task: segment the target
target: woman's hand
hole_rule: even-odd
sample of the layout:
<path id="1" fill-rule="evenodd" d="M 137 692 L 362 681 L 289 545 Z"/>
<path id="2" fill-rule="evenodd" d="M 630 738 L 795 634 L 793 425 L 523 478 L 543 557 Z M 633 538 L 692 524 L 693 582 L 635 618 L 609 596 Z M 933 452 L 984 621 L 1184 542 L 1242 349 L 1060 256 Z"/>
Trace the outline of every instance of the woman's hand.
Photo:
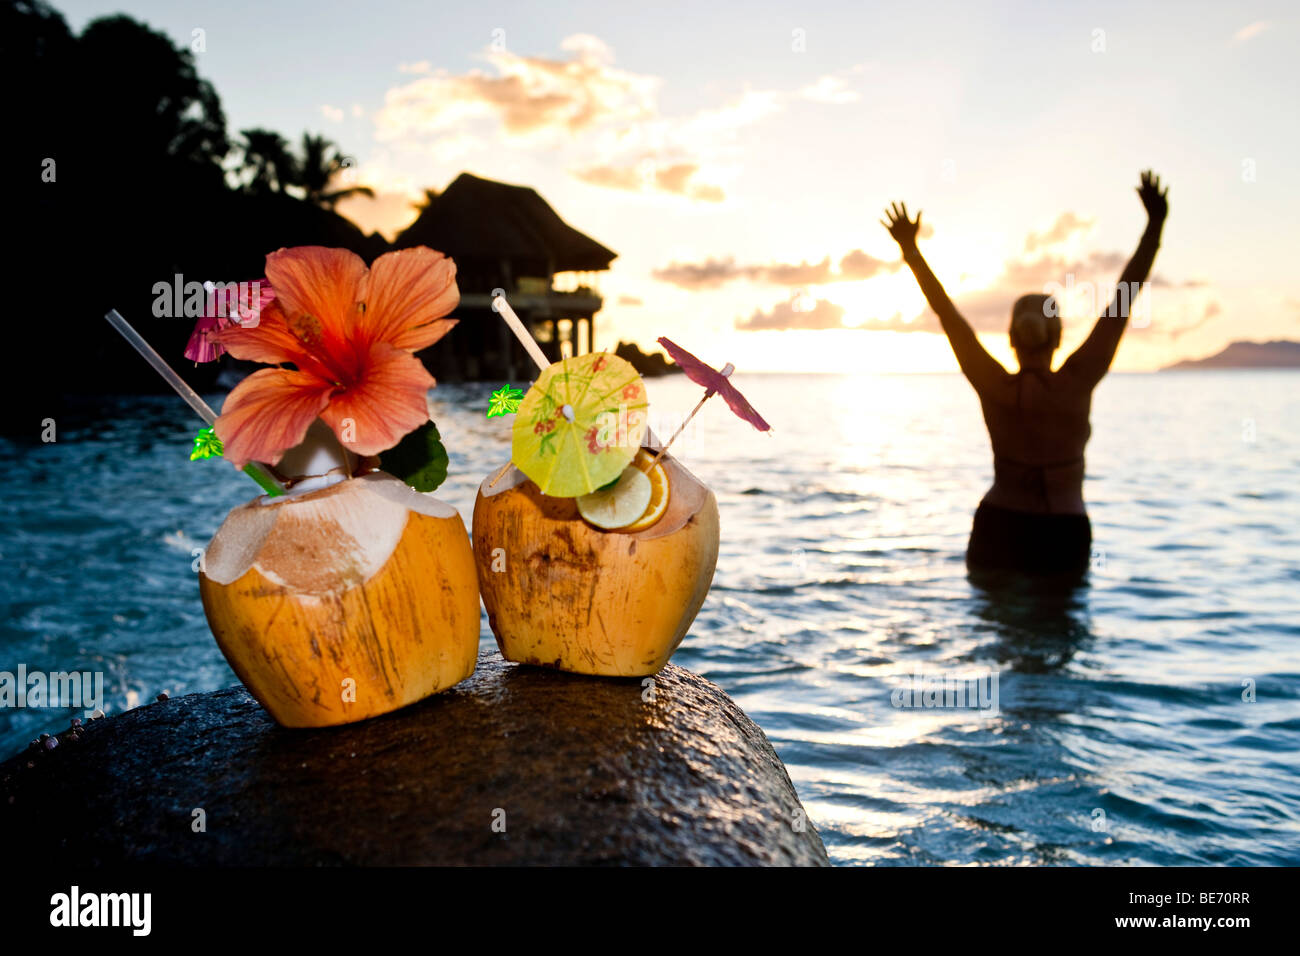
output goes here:
<path id="1" fill-rule="evenodd" d="M 1161 222 L 1166 218 L 1168 211 L 1167 195 L 1168 187 L 1161 191 L 1159 176 L 1154 174 L 1150 169 L 1141 173 L 1141 183 L 1137 190 L 1140 198 L 1151 220 Z"/>
<path id="2" fill-rule="evenodd" d="M 909 220 L 905 203 L 893 203 L 885 212 L 888 219 L 881 222 L 904 251 L 916 247 L 916 238 L 920 228 L 921 213 L 918 209 L 915 221 Z"/>

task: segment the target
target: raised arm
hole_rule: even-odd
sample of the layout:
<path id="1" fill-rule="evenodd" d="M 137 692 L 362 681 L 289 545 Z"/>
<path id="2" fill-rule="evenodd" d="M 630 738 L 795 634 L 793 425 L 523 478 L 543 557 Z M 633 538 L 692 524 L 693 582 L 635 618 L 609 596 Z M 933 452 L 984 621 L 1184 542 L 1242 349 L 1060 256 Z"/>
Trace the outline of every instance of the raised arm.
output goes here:
<path id="1" fill-rule="evenodd" d="M 921 214 L 919 210 L 914 221 L 909 220 L 905 204 L 894 203 L 886 212 L 889 221 L 881 221 L 899 245 L 905 261 L 911 270 L 932 309 L 936 314 L 955 354 L 961 370 L 978 392 L 1006 381 L 1007 371 L 982 346 L 973 329 L 956 308 L 921 254 L 915 241 L 920 228 Z"/>
<path id="2" fill-rule="evenodd" d="M 1083 379 L 1087 384 L 1095 386 L 1109 369 L 1128 321 L 1131 306 L 1151 270 L 1168 210 L 1167 196 L 1168 188 L 1161 190 L 1159 178 L 1149 170 L 1141 173 L 1141 183 L 1137 191 L 1148 214 L 1148 222 L 1137 249 L 1120 276 L 1114 299 L 1098 319 L 1091 333 L 1062 366 L 1062 370 Z"/>

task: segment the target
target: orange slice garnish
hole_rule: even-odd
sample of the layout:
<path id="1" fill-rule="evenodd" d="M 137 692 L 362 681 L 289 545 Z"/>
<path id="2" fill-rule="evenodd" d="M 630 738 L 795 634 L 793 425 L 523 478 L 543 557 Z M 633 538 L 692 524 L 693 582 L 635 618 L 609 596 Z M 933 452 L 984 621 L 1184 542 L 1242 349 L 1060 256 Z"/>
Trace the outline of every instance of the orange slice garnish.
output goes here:
<path id="1" fill-rule="evenodd" d="M 670 497 L 670 484 L 662 464 L 656 463 L 651 469 L 650 464 L 654 458 L 654 454 L 640 448 L 631 465 L 644 473 L 650 482 L 651 490 L 650 500 L 641 516 L 631 523 L 616 529 L 622 532 L 633 532 L 643 530 L 652 526 L 663 516 L 667 509 Z"/>

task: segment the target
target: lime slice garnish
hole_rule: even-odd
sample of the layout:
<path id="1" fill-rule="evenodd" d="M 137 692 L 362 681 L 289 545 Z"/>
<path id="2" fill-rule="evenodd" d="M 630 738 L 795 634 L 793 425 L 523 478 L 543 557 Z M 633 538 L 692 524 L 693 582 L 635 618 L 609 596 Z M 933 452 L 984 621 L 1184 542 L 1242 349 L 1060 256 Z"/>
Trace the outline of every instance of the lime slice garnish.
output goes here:
<path id="1" fill-rule="evenodd" d="M 652 485 L 650 479 L 638 468 L 629 464 L 612 487 L 603 488 L 575 498 L 576 505 L 581 516 L 594 526 L 607 530 L 615 529 L 635 522 L 645 511 L 652 497 Z"/>

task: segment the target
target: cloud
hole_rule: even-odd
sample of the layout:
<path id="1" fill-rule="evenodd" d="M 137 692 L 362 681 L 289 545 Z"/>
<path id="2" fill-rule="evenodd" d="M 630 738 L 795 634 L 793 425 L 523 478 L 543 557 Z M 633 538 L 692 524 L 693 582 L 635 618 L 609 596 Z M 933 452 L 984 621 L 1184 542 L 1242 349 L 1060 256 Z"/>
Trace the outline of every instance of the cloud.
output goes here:
<path id="1" fill-rule="evenodd" d="M 545 148 L 561 153 L 561 160 L 581 156 L 567 171 L 584 183 L 610 189 L 678 197 L 713 204 L 726 199 L 727 160 L 737 131 L 782 109 L 783 94 L 750 90 L 717 107 L 681 116 L 663 116 L 656 101 L 662 78 L 617 68 L 613 50 L 597 36 L 576 33 L 562 40 L 558 56 L 527 56 L 494 46 L 479 54 L 485 65 L 460 74 L 434 68 L 426 61 L 400 64 L 398 69 L 413 78 L 387 91 L 383 106 L 374 116 L 376 141 L 411 152 L 427 151 L 450 137 L 472 142 L 477 149 Z"/>
<path id="2" fill-rule="evenodd" d="M 842 78 L 828 75 L 821 77 L 816 81 L 800 90 L 800 94 L 803 98 L 816 102 L 838 105 L 857 101 L 861 98 L 859 93 L 849 88 L 847 84 Z"/>
<path id="3" fill-rule="evenodd" d="M 1234 41 L 1238 43 L 1243 43 L 1260 35 L 1269 29 L 1272 25 L 1270 21 L 1255 21 L 1239 29 L 1234 35 Z"/>
<path id="4" fill-rule="evenodd" d="M 785 301 L 778 303 L 767 313 L 757 309 L 748 320 L 736 319 L 735 328 L 746 331 L 804 329 L 821 330 L 843 328 L 842 319 L 845 311 L 843 307 L 823 298 L 811 301 L 808 297 L 796 295 Z"/>
<path id="5" fill-rule="evenodd" d="M 687 289 L 706 289 L 718 287 L 726 283 L 741 280 L 789 287 L 823 285 L 836 282 L 865 280 L 879 274 L 896 272 L 902 265 L 901 261 L 889 262 L 872 257 L 858 248 L 840 258 L 838 270 L 832 270 L 832 260 L 829 255 L 817 262 L 751 264 L 739 266 L 733 258 L 710 258 L 698 263 L 672 262 L 667 266 L 652 271 L 653 278 Z"/>
<path id="6" fill-rule="evenodd" d="M 1206 305 L 1200 317 L 1190 324 L 1170 329 L 1168 333 L 1170 340 L 1175 340 L 1186 334 L 1203 326 L 1220 315 L 1222 311 L 1221 307 L 1217 301 L 1210 301 Z"/>
<path id="7" fill-rule="evenodd" d="M 715 259 L 711 258 L 701 263 L 679 263 L 675 261 L 663 268 L 652 270 L 652 277 L 688 289 L 702 289 L 715 288 L 734 279 L 747 277 L 748 271 L 751 267 L 738 267 L 733 259 Z"/>
<path id="8" fill-rule="evenodd" d="M 344 118 L 344 111 L 340 108 L 326 104 L 320 106 L 320 111 L 326 120 L 333 123 L 341 123 Z"/>
<path id="9" fill-rule="evenodd" d="M 741 131 L 799 102 L 848 103 L 861 98 L 843 74 L 824 76 L 798 90 L 746 90 L 717 106 L 680 115 L 664 115 L 657 100 L 663 78 L 617 67 L 614 51 L 599 37 L 578 32 L 563 39 L 557 55 L 521 55 L 495 42 L 479 54 L 480 65 L 461 74 L 438 68 L 425 59 L 397 64 L 404 80 L 387 91 L 382 107 L 373 113 L 375 140 L 387 147 L 446 164 L 448 153 L 459 155 L 466 143 L 476 151 L 544 148 L 558 152 L 569 173 L 582 182 L 602 188 L 679 198 L 702 203 L 725 202 L 728 182 L 742 170 L 750 149 L 738 141 Z M 457 141 L 451 150 L 439 148 L 448 138 Z"/>
<path id="10" fill-rule="evenodd" d="M 1016 298 L 1027 293 L 1051 291 L 1059 295 L 1066 318 L 1091 318 L 1087 313 L 1100 313 L 1113 297 L 1119 276 L 1129 259 L 1128 254 L 1117 251 L 1093 251 L 1081 257 L 1069 258 L 1050 254 L 1035 259 L 1013 258 L 1004 263 L 1003 271 L 987 288 L 953 296 L 958 309 L 977 331 L 1004 331 L 1009 321 L 1011 306 Z M 1173 281 L 1154 275 L 1148 284 L 1154 288 L 1196 288 L 1206 284 L 1198 280 Z M 1074 300 L 1062 290 L 1074 290 Z"/>
<path id="11" fill-rule="evenodd" d="M 953 294 L 956 306 L 972 327 L 981 332 L 1005 332 L 1012 303 L 1022 294 L 1054 291 L 1061 301 L 1066 320 L 1090 321 L 1105 309 L 1115 293 L 1115 285 L 1130 256 L 1120 251 L 1097 250 L 1073 257 L 1051 252 L 1037 256 L 1017 255 L 1005 260 L 1002 270 L 986 288 Z M 877 259 L 857 248 L 841 257 L 835 270 L 830 255 L 813 262 L 738 263 L 733 257 L 712 257 L 696 262 L 673 262 L 651 272 L 652 278 L 689 290 L 706 290 L 741 281 L 800 289 L 839 282 L 868 280 L 878 275 L 897 273 L 904 263 Z M 736 319 L 737 329 L 831 329 L 844 328 L 914 332 L 940 332 L 940 325 L 928 307 L 913 316 L 896 313 L 888 318 L 867 318 L 859 325 L 845 326 L 842 321 L 845 309 L 826 299 L 815 299 L 801 290 L 768 311 L 758 309 L 747 319 Z M 1211 302 L 1194 324 L 1170 327 L 1169 318 L 1177 308 L 1186 316 L 1186 300 L 1159 299 L 1149 306 L 1155 313 L 1154 334 L 1183 335 L 1219 315 L 1219 304 Z M 1046 232 L 1029 234 L 1024 245 L 1031 249 L 1057 242 L 1089 226 L 1091 222 L 1066 212 Z M 1172 280 L 1153 275 L 1149 286 L 1179 291 L 1207 286 L 1204 280 Z M 1300 308 L 1300 301 L 1288 300 L 1289 307 Z"/>
<path id="12" fill-rule="evenodd" d="M 1103 269 L 1093 265 L 1094 259 L 1103 259 L 1112 254 L 1093 253 L 1089 258 L 1069 260 L 1054 256 L 1045 256 L 1034 260 L 1012 259 L 1004 263 L 1003 271 L 987 288 L 953 295 L 954 302 L 961 313 L 977 331 L 1005 331 L 1009 321 L 1011 306 L 1016 298 L 1024 294 L 1044 291 L 1051 284 L 1070 287 L 1080 287 Z M 1062 303 L 1063 308 L 1068 308 L 1068 303 Z"/>
<path id="13" fill-rule="evenodd" d="M 617 304 L 621 306 L 636 307 L 642 306 L 644 303 L 642 299 L 636 296 L 624 294 L 617 297 Z"/>
<path id="14" fill-rule="evenodd" d="M 1130 326 L 1130 335 L 1138 335 L 1162 338 L 1171 344 L 1186 335 L 1201 328 L 1222 315 L 1222 307 L 1218 301 L 1210 300 L 1196 310 L 1189 310 L 1185 303 L 1178 311 L 1179 315 L 1171 308 L 1162 309 L 1149 325 Z M 1178 318 L 1182 319 L 1181 325 Z"/>
<path id="15" fill-rule="evenodd" d="M 915 316 L 904 316 L 900 311 L 885 319 L 870 319 L 861 325 L 853 327 L 860 330 L 873 331 L 915 332 L 939 333 L 943 330 L 931 310 L 927 309 Z"/>
<path id="16" fill-rule="evenodd" d="M 581 181 L 593 185 L 629 191 L 659 192 L 707 202 L 721 202 L 725 197 L 723 190 L 715 184 L 697 182 L 695 178 L 700 169 L 697 164 L 684 162 L 661 166 L 655 165 L 652 160 L 645 160 L 634 166 L 600 165 L 574 170 L 573 175 Z"/>
<path id="17" fill-rule="evenodd" d="M 1198 279 L 1191 279 L 1176 281 L 1169 280 L 1159 274 L 1153 274 L 1149 280 L 1152 286 L 1159 287 L 1185 288 L 1189 289 L 1205 287 L 1209 284 L 1206 280 Z M 1121 256 L 1122 259 L 1122 254 L 1115 254 Z"/>
<path id="18" fill-rule="evenodd" d="M 424 61 L 400 66 L 401 70 L 419 77 L 387 92 L 384 105 L 376 117 L 376 136 L 382 140 L 422 138 L 458 127 L 469 120 L 488 120 L 509 138 L 579 133 L 601 122 L 633 122 L 653 115 L 658 78 L 622 71 L 610 65 L 611 50 L 594 37 L 575 34 L 561 43 L 569 59 L 519 55 L 506 50 L 490 50 L 483 55 L 493 72 L 475 69 L 465 74 L 452 74 L 444 70 L 430 71 Z"/>
<path id="19" fill-rule="evenodd" d="M 780 111 L 786 98 L 783 94 L 774 91 L 746 90 L 741 95 L 719 107 L 701 110 L 687 117 L 666 119 L 658 126 L 651 124 L 647 128 L 651 135 L 662 141 L 674 142 L 693 148 L 698 148 L 725 138 Z"/>
<path id="20" fill-rule="evenodd" d="M 1023 250 L 1028 253 L 1061 243 L 1073 235 L 1090 229 L 1096 220 L 1083 219 L 1072 212 L 1067 211 L 1059 216 L 1055 223 L 1047 231 L 1040 233 L 1031 232 L 1026 238 Z"/>
<path id="21" fill-rule="evenodd" d="M 878 274 L 898 272 L 902 265 L 902 261 L 889 262 L 875 258 L 856 248 L 841 259 L 839 266 L 840 278 L 846 280 L 863 280 L 871 278 Z"/>
<path id="22" fill-rule="evenodd" d="M 581 59 L 604 63 L 612 63 L 614 59 L 613 50 L 603 41 L 591 34 L 572 34 L 561 41 L 561 48 L 567 52 L 574 53 Z"/>
<path id="23" fill-rule="evenodd" d="M 770 284 L 789 286 L 802 286 L 822 284 L 833 280 L 834 275 L 831 271 L 831 260 L 829 256 L 816 263 L 801 262 L 797 264 L 779 262 L 760 267 L 754 267 L 754 278 Z"/>
<path id="24" fill-rule="evenodd" d="M 1093 251 L 1082 260 L 1074 260 L 1073 264 L 1081 270 L 1104 271 L 1119 273 L 1127 264 L 1130 255 L 1117 251 Z"/>
<path id="25" fill-rule="evenodd" d="M 654 172 L 654 181 L 662 191 L 675 195 L 682 195 L 709 202 L 720 202 L 724 197 L 722 189 L 715 185 L 695 182 L 694 178 L 699 171 L 699 165 L 692 163 L 675 163 L 667 166 L 655 167 Z"/>
<path id="26" fill-rule="evenodd" d="M 591 184 L 624 190 L 675 196 L 703 202 L 721 202 L 727 197 L 722 181 L 735 170 L 741 154 L 735 142 L 740 130 L 769 116 L 781 108 L 782 96 L 771 92 L 748 90 L 728 103 L 681 117 L 666 117 L 657 114 L 631 123 L 604 124 L 594 132 L 588 154 L 602 159 L 570 170 L 577 178 Z"/>

